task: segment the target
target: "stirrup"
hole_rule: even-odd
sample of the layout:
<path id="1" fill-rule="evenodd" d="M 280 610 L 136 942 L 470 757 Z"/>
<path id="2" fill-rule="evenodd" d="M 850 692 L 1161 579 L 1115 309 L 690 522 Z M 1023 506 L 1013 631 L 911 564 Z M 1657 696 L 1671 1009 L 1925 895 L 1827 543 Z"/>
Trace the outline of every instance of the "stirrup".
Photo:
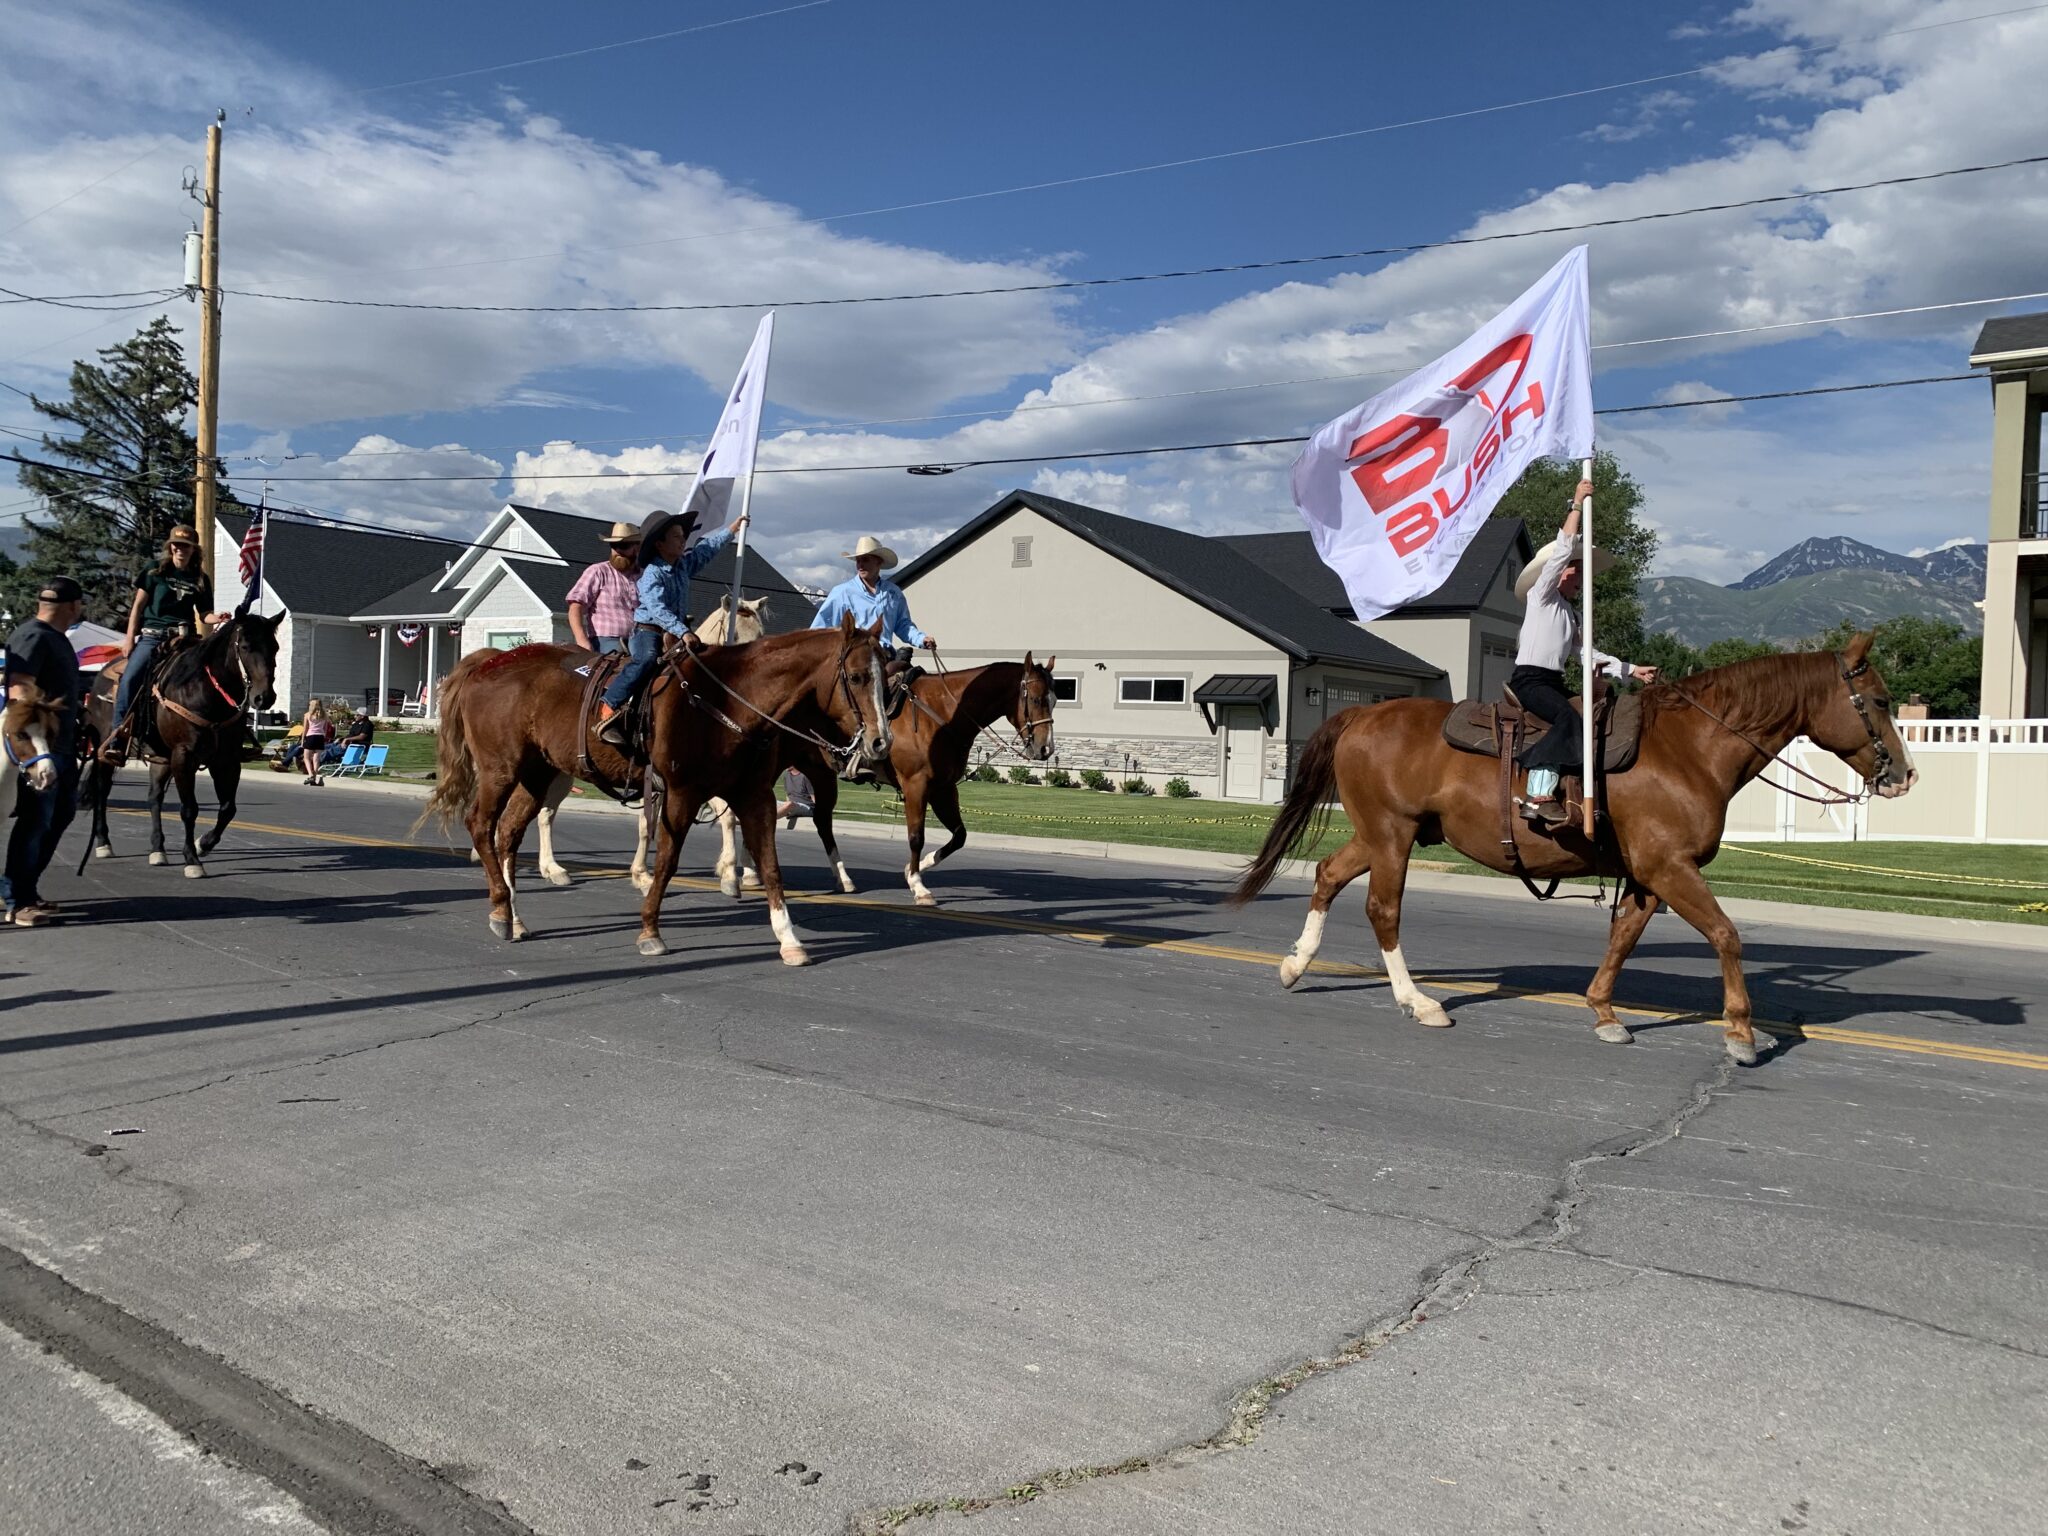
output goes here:
<path id="1" fill-rule="evenodd" d="M 1550 827 L 1565 825 L 1570 819 L 1570 812 L 1559 799 L 1537 801 L 1524 796 L 1517 799 L 1517 807 L 1524 819 L 1534 825 Z"/>

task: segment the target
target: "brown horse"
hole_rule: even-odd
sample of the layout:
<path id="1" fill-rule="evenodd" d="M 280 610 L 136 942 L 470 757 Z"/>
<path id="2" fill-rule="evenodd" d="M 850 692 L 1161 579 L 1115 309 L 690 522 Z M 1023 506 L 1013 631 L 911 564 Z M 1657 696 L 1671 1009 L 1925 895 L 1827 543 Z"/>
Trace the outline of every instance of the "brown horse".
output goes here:
<path id="1" fill-rule="evenodd" d="M 894 721 L 888 772 L 902 795 L 910 853 L 904 876 L 918 906 L 938 905 L 921 875 L 958 851 L 968 840 L 957 791 L 977 740 L 995 721 L 1007 719 L 1017 733 L 1023 758 L 1038 763 L 1053 755 L 1054 657 L 1041 666 L 1028 651 L 1021 662 L 1002 662 L 940 675 L 920 674 Z M 783 762 L 805 774 L 814 789 L 814 823 L 843 892 L 857 889 L 839 853 L 832 826 L 839 781 L 809 744 L 790 741 Z M 738 895 L 740 884 L 731 818 L 720 816 L 724 848 L 717 868 L 723 891 Z M 926 810 L 935 811 L 951 835 L 943 847 L 924 853 Z"/>
<path id="2" fill-rule="evenodd" d="M 149 863 L 157 867 L 168 863 L 161 815 L 168 788 L 176 784 L 184 833 L 183 872 L 190 879 L 206 874 L 200 857 L 216 846 L 236 814 L 247 711 L 272 707 L 279 626 L 285 615 L 266 617 L 245 610 L 169 660 L 156 685 L 155 717 L 145 747 L 150 756 L 149 806 L 152 819 Z M 91 852 L 94 857 L 112 857 L 106 809 L 115 769 L 94 756 L 88 764 L 81 798 L 92 807 Z M 121 670 L 115 663 L 95 680 L 87 707 L 94 734 L 103 741 L 111 732 L 114 691 Z M 195 842 L 197 814 L 196 779 L 201 766 L 209 772 L 218 808 L 214 828 Z"/>
<path id="3" fill-rule="evenodd" d="M 1718 852 L 1730 800 L 1796 737 L 1803 735 L 1847 762 L 1879 795 L 1902 795 L 1918 777 L 1891 721 L 1888 689 L 1867 660 L 1873 636 L 1862 633 L 1842 652 L 1770 656 L 1708 671 L 1645 691 L 1640 755 L 1632 768 L 1606 781 L 1612 838 L 1597 851 L 1574 825 L 1547 834 L 1513 823 L 1522 862 L 1536 879 L 1611 871 L 1623 880 L 1605 958 L 1587 993 L 1600 1039 L 1621 1044 L 1632 1038 L 1611 1005 L 1618 973 L 1659 904 L 1670 907 L 1707 938 L 1721 959 L 1726 1049 L 1742 1065 L 1756 1061 L 1750 1001 L 1741 966 L 1741 941 L 1700 871 Z M 1328 906 L 1349 882 L 1370 870 L 1367 909 L 1397 1003 L 1421 1023 L 1439 1027 L 1451 1023 L 1441 1006 L 1414 986 L 1400 948 L 1400 911 L 1412 845 L 1445 841 L 1476 862 L 1506 873 L 1513 867 L 1501 839 L 1498 764 L 1448 747 L 1441 736 L 1447 703 L 1409 698 L 1345 711 L 1326 722 L 1307 744 L 1285 803 L 1230 901 L 1242 905 L 1263 890 L 1302 835 L 1321 822 L 1333 793 L 1340 799 L 1354 836 L 1318 864 L 1313 898 L 1302 935 L 1279 969 L 1283 986 L 1293 987 L 1318 951 Z"/>
<path id="4" fill-rule="evenodd" d="M 785 908 L 772 837 L 773 780 L 778 742 L 793 733 L 830 747 L 852 737 L 872 759 L 886 754 L 890 736 L 881 695 L 881 653 L 873 631 L 856 628 L 849 620 L 838 629 L 802 631 L 738 645 L 704 648 L 664 663 L 651 685 L 651 767 L 666 787 L 655 878 L 644 900 L 638 950 L 646 956 L 666 953 L 658 923 L 661 902 L 695 811 L 710 796 L 722 796 L 735 805 L 767 890 L 771 919 L 786 964 L 804 964 L 808 958 Z M 529 932 L 517 913 L 513 871 L 520 840 L 560 775 L 575 772 L 586 743 L 594 770 L 616 785 L 636 776 L 638 767 L 592 732 L 584 741 L 583 678 L 571 669 L 587 653 L 536 643 L 505 652 L 483 651 L 464 658 L 443 685 L 436 791 L 414 826 L 463 814 L 490 889 L 490 930 L 501 938 L 519 939 Z"/>
<path id="5" fill-rule="evenodd" d="M 58 766 L 50 744 L 60 736 L 65 705 L 47 699 L 33 682 L 23 681 L 14 685 L 19 692 L 6 698 L 0 710 L 0 782 L 0 825 L 12 816 L 21 781 L 26 780 L 32 791 L 47 792 L 58 779 Z"/>

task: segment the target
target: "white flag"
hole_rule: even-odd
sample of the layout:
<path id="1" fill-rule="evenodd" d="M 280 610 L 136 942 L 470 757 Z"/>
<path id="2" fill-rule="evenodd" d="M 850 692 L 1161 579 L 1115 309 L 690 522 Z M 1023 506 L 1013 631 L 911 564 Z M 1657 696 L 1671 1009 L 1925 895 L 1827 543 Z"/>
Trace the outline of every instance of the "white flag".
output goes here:
<path id="1" fill-rule="evenodd" d="M 1570 251 L 1546 276 L 1462 345 L 1317 431 L 1292 468 L 1293 495 L 1322 559 L 1341 577 L 1358 620 L 1369 620 L 1430 594 L 1443 583 L 1506 489 L 1538 457 L 1586 458 L 1593 445 L 1586 247 Z"/>
<path id="2" fill-rule="evenodd" d="M 772 311 L 763 317 L 696 476 L 686 510 L 698 512 L 698 528 L 706 533 L 724 525 L 735 515 L 730 509 L 735 487 L 752 473 L 756 453 L 774 319 Z"/>

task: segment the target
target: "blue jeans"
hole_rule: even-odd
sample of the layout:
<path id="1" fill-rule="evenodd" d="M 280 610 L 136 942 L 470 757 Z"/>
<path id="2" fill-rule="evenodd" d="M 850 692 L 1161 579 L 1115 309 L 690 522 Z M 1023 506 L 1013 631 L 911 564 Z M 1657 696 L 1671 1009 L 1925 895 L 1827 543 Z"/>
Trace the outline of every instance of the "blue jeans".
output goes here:
<path id="1" fill-rule="evenodd" d="M 68 741 L 58 752 L 61 772 L 49 790 L 38 793 L 24 781 L 18 785 L 14 826 L 7 847 L 5 874 L 10 902 L 20 907 L 40 904 L 39 879 L 54 857 L 60 839 L 73 818 L 78 798 L 79 771 Z"/>
<path id="2" fill-rule="evenodd" d="M 159 642 L 159 637 L 144 635 L 138 637 L 127 660 L 127 665 L 119 683 L 114 713 L 115 724 L 126 718 L 135 691 L 148 668 Z"/>
<path id="3" fill-rule="evenodd" d="M 592 648 L 595 653 L 601 655 L 628 649 L 626 639 L 614 636 L 596 636 Z"/>
<path id="4" fill-rule="evenodd" d="M 661 632 L 636 628 L 629 640 L 629 657 L 603 695 L 605 703 L 615 710 L 626 703 L 644 676 L 658 664 L 665 635 Z"/>

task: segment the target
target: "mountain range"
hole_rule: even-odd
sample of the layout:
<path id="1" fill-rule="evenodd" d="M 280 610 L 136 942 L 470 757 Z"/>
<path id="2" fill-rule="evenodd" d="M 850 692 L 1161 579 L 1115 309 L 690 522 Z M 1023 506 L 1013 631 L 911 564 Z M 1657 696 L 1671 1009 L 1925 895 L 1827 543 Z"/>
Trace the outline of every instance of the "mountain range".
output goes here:
<path id="1" fill-rule="evenodd" d="M 1983 544 L 1956 544 L 1922 555 L 1899 555 L 1844 536 L 1810 539 L 1780 554 L 1726 587 L 1686 577 L 1651 577 L 1639 584 L 1646 630 L 1669 633 L 1695 647 L 1733 636 L 1789 646 L 1847 620 L 1866 625 L 1908 615 L 1951 622 L 1972 633 L 1980 632 L 1987 556 Z"/>

